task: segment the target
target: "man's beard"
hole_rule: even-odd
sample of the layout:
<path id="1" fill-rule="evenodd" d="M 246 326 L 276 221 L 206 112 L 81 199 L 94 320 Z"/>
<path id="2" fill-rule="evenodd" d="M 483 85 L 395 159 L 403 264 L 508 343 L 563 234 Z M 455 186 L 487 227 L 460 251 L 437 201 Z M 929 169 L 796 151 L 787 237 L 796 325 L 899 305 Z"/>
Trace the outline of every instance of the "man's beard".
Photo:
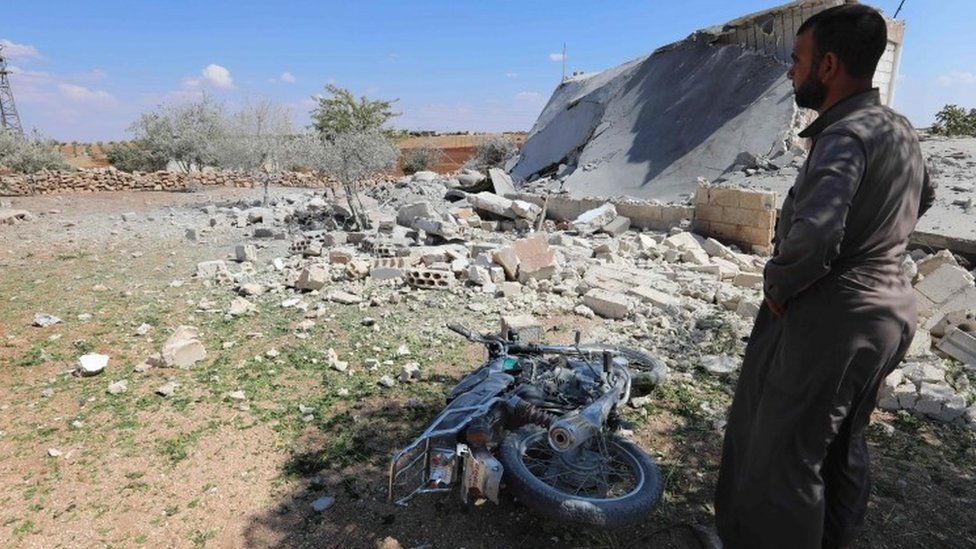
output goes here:
<path id="1" fill-rule="evenodd" d="M 827 89 L 823 82 L 816 74 L 817 67 L 814 67 L 810 75 L 795 91 L 795 101 L 799 107 L 817 110 L 826 102 Z"/>

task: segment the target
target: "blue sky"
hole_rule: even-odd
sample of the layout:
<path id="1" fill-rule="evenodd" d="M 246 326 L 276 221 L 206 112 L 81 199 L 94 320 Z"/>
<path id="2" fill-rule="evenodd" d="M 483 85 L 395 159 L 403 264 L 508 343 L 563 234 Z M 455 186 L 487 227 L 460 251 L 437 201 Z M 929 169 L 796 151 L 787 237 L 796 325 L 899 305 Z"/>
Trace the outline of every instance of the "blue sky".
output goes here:
<path id="1" fill-rule="evenodd" d="M 375 97 L 399 100 L 397 126 L 410 129 L 494 131 L 529 129 L 562 75 L 558 55 L 567 43 L 567 70 L 597 71 L 628 61 L 701 28 L 782 3 L 775 0 L 702 0 L 622 2 L 566 1 L 452 1 L 448 2 L 358 1 L 99 1 L 7 0 L 0 23 L 0 39 L 6 42 L 15 96 L 24 124 L 62 141 L 126 139 L 126 129 L 137 114 L 163 102 L 183 101 L 206 91 L 234 108 L 250 98 L 270 98 L 289 106 L 297 124 L 306 124 L 312 99 L 329 82 Z M 976 20 L 975 0 L 907 0 L 901 15 L 908 25 L 895 106 L 919 125 L 928 125 L 942 104 L 953 102 L 976 108 L 976 39 L 970 25 Z M 899 0 L 883 0 L 872 4 L 892 14 Z"/>

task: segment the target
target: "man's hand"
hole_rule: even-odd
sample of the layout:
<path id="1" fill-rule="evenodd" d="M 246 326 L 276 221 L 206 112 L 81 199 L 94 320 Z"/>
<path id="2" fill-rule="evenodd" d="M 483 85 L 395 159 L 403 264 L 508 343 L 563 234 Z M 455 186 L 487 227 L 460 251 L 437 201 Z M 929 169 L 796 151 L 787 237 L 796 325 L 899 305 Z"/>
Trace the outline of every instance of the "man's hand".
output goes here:
<path id="1" fill-rule="evenodd" d="M 786 309 L 785 305 L 781 305 L 772 300 L 769 296 L 765 296 L 765 302 L 774 315 L 778 317 L 782 317 L 785 313 Z"/>

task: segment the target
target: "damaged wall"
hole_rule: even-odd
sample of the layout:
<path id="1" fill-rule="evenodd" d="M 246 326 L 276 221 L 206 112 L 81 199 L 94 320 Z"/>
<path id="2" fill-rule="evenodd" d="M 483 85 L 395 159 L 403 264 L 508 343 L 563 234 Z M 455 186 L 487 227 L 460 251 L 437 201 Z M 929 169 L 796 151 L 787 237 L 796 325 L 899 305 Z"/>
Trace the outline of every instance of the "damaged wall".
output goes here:
<path id="1" fill-rule="evenodd" d="M 569 78 L 557 88 L 535 124 L 511 170 L 514 177 L 530 181 L 545 176 L 564 178 L 567 191 L 594 196 L 628 196 L 675 201 L 692 197 L 699 177 L 712 181 L 727 173 L 748 166 L 759 157 L 789 162 L 795 152 L 796 132 L 807 116 L 795 107 L 792 85 L 786 76 L 796 28 L 810 15 L 844 0 L 803 0 L 691 34 L 687 39 L 661 48 L 650 55 L 598 73 Z M 891 46 L 890 61 L 881 63 L 881 78 L 893 82 L 899 48 Z M 892 39 L 902 40 L 899 32 Z"/>

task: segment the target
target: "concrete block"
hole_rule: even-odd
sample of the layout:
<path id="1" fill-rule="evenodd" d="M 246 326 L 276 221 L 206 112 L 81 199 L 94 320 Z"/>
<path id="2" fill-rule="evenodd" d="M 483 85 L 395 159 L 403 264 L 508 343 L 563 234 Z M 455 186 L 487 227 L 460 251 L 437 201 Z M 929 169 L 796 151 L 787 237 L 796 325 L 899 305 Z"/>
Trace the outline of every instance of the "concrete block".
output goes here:
<path id="1" fill-rule="evenodd" d="M 404 272 L 401 268 L 391 267 L 374 267 L 370 269 L 369 274 L 370 278 L 381 281 L 397 279 L 404 277 Z"/>
<path id="2" fill-rule="evenodd" d="M 257 263 L 258 260 L 256 247 L 252 245 L 237 245 L 235 248 L 235 257 L 238 262 L 243 262 L 247 261 L 253 263 Z"/>
<path id="3" fill-rule="evenodd" d="M 302 270 L 295 284 L 296 289 L 303 290 L 318 290 L 322 288 L 329 279 L 329 272 L 324 268 L 317 265 L 311 265 Z"/>
<path id="4" fill-rule="evenodd" d="M 693 234 L 689 232 L 680 232 L 664 239 L 663 244 L 667 247 L 677 250 L 682 251 L 702 249 L 698 238 Z"/>
<path id="5" fill-rule="evenodd" d="M 631 221 L 628 217 L 618 216 L 602 227 L 601 231 L 612 236 L 618 236 L 630 229 Z"/>
<path id="6" fill-rule="evenodd" d="M 976 337 L 954 326 L 948 329 L 945 336 L 936 344 L 938 348 L 953 358 L 971 367 L 976 367 Z"/>
<path id="7" fill-rule="evenodd" d="M 475 209 L 485 211 L 503 217 L 516 220 L 517 216 L 512 209 L 512 200 L 487 192 L 481 192 L 476 194 L 469 194 L 467 200 Z"/>
<path id="8" fill-rule="evenodd" d="M 711 187 L 708 191 L 708 203 L 715 205 L 733 207 L 739 207 L 739 198 L 741 191 L 731 188 Z"/>
<path id="9" fill-rule="evenodd" d="M 503 338 L 511 339 L 512 335 L 516 335 L 518 341 L 525 343 L 537 343 L 542 341 L 543 337 L 543 327 L 532 315 L 506 315 L 501 317 L 501 334 Z"/>
<path id="10" fill-rule="evenodd" d="M 923 276 L 927 276 L 942 266 L 945 265 L 959 266 L 958 262 L 949 250 L 943 250 L 924 258 L 917 262 L 917 274 Z"/>
<path id="11" fill-rule="evenodd" d="M 739 273 L 733 280 L 733 285 L 745 288 L 758 288 L 762 287 L 764 278 L 762 274 L 754 273 Z"/>
<path id="12" fill-rule="evenodd" d="M 709 221 L 724 221 L 724 207 L 716 204 L 700 204 L 695 206 L 695 216 L 696 220 Z"/>
<path id="13" fill-rule="evenodd" d="M 354 257 L 354 251 L 347 249 L 337 249 L 329 251 L 329 259 L 331 263 L 336 264 L 348 264 Z"/>
<path id="14" fill-rule="evenodd" d="M 577 217 L 572 223 L 573 227 L 581 233 L 586 234 L 593 233 L 607 224 L 617 217 L 617 211 L 615 206 L 611 203 L 606 203 L 598 207 L 584 212 Z"/>
<path id="15" fill-rule="evenodd" d="M 967 288 L 973 286 L 973 275 L 960 267 L 948 264 L 943 264 L 923 279 L 915 288 L 917 292 L 937 304 L 944 303 L 954 294 Z"/>
<path id="16" fill-rule="evenodd" d="M 531 221 L 535 221 L 542 212 L 542 209 L 538 206 L 529 202 L 518 200 L 512 200 L 511 210 L 519 217 L 525 220 Z"/>
<path id="17" fill-rule="evenodd" d="M 583 303 L 601 317 L 613 319 L 622 319 L 627 317 L 634 308 L 634 301 L 622 294 L 598 288 L 595 288 L 588 291 L 583 297 Z"/>
<path id="18" fill-rule="evenodd" d="M 732 252 L 728 247 L 713 238 L 707 238 L 700 244 L 702 248 L 709 256 L 713 257 L 725 258 L 731 256 Z"/>
<path id="19" fill-rule="evenodd" d="M 496 168 L 489 168 L 488 174 L 493 186 L 495 194 L 503 196 L 517 193 L 511 177 L 503 170 Z"/>
<path id="20" fill-rule="evenodd" d="M 447 289 L 453 286 L 456 280 L 452 272 L 446 271 L 427 269 L 412 268 L 406 270 L 405 276 L 408 284 L 414 287 L 426 289 Z"/>
<path id="21" fill-rule="evenodd" d="M 627 290 L 628 293 L 637 297 L 644 302 L 650 303 L 659 307 L 677 306 L 681 303 L 677 297 L 654 289 L 647 286 L 634 286 Z"/>
<path id="22" fill-rule="evenodd" d="M 741 190 L 738 196 L 739 200 L 738 207 L 749 210 L 768 211 L 775 210 L 777 198 L 776 193 L 768 191 L 763 191 Z"/>
<path id="23" fill-rule="evenodd" d="M 689 249 L 684 251 L 681 257 L 684 262 L 689 264 L 703 266 L 710 265 L 709 255 L 701 248 L 696 249 Z"/>

